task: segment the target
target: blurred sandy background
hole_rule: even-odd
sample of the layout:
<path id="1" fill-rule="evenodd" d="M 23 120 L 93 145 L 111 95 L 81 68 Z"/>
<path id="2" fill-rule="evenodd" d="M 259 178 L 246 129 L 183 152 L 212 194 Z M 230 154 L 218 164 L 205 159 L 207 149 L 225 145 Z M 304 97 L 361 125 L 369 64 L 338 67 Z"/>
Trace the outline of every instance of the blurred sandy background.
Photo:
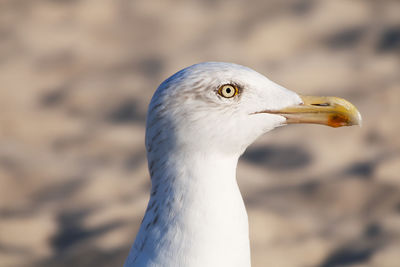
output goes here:
<path id="1" fill-rule="evenodd" d="M 285 87 L 303 94 L 334 95 L 346 98 L 358 106 L 364 118 L 363 127 L 334 129 L 320 126 L 300 125 L 281 128 L 263 137 L 247 151 L 239 165 L 238 178 L 248 210 L 251 230 L 253 266 L 301 267 L 365 266 L 400 267 L 400 1 L 335 0 L 329 1 L 222 1 L 48 0 L 0 0 L 0 267 L 37 266 L 51 267 L 72 266 L 121 266 L 134 239 L 148 200 L 149 180 L 144 150 L 144 125 L 147 106 L 156 87 L 167 77 L 182 68 L 197 62 L 212 60 L 234 62 L 252 67 Z"/>

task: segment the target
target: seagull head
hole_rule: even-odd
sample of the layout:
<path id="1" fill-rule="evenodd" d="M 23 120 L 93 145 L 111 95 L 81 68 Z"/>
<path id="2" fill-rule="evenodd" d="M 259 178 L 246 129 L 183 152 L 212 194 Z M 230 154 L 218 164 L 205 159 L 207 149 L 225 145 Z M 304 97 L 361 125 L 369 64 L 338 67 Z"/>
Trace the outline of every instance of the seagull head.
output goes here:
<path id="1" fill-rule="evenodd" d="M 190 151 L 200 151 L 241 154 L 246 148 L 250 144 L 261 135 L 277 127 L 293 123 L 311 123 L 327 125 L 333 127 L 347 126 L 361 124 L 361 116 L 357 109 L 349 102 L 341 98 L 331 97 L 302 96 L 273 82 L 261 74 L 247 67 L 231 63 L 215 62 L 205 62 L 188 67 L 176 73 L 163 82 L 156 91 L 150 103 L 147 119 L 146 144 L 148 153 L 157 148 L 171 149 L 184 147 Z"/>

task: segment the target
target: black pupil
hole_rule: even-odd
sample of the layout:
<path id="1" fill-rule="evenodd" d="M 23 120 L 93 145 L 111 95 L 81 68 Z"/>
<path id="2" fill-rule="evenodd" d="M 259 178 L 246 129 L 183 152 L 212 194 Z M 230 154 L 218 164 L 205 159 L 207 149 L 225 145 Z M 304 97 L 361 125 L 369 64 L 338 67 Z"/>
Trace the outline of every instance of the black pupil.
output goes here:
<path id="1" fill-rule="evenodd" d="M 229 94 L 231 93 L 231 88 L 226 88 L 226 93 Z"/>

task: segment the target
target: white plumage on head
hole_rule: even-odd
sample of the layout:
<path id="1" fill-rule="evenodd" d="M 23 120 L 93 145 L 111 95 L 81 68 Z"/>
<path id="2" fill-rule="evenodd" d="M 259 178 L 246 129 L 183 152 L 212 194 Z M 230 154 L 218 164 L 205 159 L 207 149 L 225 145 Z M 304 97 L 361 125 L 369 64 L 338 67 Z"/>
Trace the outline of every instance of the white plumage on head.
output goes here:
<path id="1" fill-rule="evenodd" d="M 212 62 L 207 62 L 194 65 L 180 71 L 163 82 L 155 93 L 150 104 L 147 121 L 146 144 L 149 149 L 157 138 L 170 138 L 179 145 L 183 145 L 187 148 L 207 147 L 221 151 L 228 150 L 233 153 L 242 153 L 249 143 L 261 134 L 285 122 L 285 118 L 275 114 L 262 114 L 252 115 L 256 112 L 269 109 L 276 110 L 288 106 L 301 103 L 300 96 L 274 83 L 255 71 L 246 67 L 230 63 Z M 219 95 L 217 91 L 223 84 L 232 84 L 238 87 L 239 93 L 235 98 L 225 98 Z"/>

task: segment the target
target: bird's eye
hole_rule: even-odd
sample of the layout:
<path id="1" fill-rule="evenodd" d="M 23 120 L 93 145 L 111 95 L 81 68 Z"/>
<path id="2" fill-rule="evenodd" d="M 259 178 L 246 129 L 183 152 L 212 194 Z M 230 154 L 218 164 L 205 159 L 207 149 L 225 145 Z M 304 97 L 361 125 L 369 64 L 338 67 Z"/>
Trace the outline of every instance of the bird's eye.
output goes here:
<path id="1" fill-rule="evenodd" d="M 229 84 L 224 84 L 226 85 L 222 85 L 218 90 L 218 94 L 226 98 L 231 98 L 238 94 L 238 88 L 236 86 Z"/>

